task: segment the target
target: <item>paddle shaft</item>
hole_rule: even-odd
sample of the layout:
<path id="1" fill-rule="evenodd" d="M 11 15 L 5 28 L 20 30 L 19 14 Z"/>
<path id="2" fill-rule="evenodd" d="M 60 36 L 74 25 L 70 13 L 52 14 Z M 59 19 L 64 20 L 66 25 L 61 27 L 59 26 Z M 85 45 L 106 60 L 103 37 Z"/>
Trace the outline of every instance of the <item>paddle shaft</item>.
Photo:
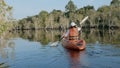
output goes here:
<path id="1" fill-rule="evenodd" d="M 88 16 L 84 18 L 80 23 L 80 25 L 85 22 L 88 18 Z M 56 46 L 58 46 L 58 45 L 60 42 L 64 37 L 64 36 L 61 38 L 60 39 Z"/>
<path id="2" fill-rule="evenodd" d="M 88 16 L 86 16 L 80 23 L 80 25 L 85 22 L 88 18 Z"/>

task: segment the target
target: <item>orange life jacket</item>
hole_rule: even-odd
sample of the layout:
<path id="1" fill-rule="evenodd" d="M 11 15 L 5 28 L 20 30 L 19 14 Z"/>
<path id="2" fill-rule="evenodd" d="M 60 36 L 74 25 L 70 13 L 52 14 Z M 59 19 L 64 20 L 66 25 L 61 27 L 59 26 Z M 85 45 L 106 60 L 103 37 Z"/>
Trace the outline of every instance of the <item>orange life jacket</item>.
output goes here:
<path id="1" fill-rule="evenodd" d="M 79 34 L 78 29 L 73 27 L 74 28 L 70 28 L 69 33 L 69 37 L 78 37 Z"/>

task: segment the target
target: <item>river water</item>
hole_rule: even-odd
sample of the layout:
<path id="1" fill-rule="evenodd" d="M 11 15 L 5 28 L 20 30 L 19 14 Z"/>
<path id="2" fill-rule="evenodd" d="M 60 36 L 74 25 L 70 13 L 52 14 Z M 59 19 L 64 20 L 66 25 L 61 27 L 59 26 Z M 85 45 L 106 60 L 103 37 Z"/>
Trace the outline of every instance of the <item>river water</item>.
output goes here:
<path id="1" fill-rule="evenodd" d="M 47 31 L 41 30 L 43 31 L 16 31 L 7 33 L 3 36 L 1 37 L 0 42 L 0 68 L 119 68 L 120 66 L 120 34 L 119 30 L 109 30 L 105 31 L 93 30 L 83 30 L 83 32 L 81 34 L 81 38 L 85 40 L 86 42 L 86 50 L 78 52 L 73 51 L 69 51 L 63 48 L 60 42 L 58 45 L 58 46 L 55 47 L 51 46 L 51 44 L 56 43 L 59 39 L 60 35 L 64 32 L 56 30 L 52 31 Z"/>

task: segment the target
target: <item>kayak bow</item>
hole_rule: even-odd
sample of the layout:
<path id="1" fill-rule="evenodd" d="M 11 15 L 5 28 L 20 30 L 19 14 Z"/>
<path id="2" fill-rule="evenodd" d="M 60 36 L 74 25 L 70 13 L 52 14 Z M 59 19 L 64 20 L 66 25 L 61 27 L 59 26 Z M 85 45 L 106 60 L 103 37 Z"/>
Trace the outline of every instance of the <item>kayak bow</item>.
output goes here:
<path id="1" fill-rule="evenodd" d="M 67 49 L 74 50 L 79 50 L 80 51 L 85 49 L 86 48 L 86 44 L 85 40 L 68 40 L 64 38 L 63 37 L 62 43 L 63 47 Z"/>

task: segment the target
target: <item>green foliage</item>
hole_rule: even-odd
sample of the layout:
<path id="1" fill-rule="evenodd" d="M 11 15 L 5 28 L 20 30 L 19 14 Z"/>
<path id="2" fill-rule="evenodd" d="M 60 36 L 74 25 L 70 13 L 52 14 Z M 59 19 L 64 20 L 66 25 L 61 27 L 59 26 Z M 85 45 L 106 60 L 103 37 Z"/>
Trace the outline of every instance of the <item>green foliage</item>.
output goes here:
<path id="1" fill-rule="evenodd" d="M 6 24 L 2 22 L 0 22 L 0 34 L 7 29 L 6 26 Z"/>
<path id="2" fill-rule="evenodd" d="M 46 27 L 46 25 L 45 21 L 46 21 L 48 16 L 48 12 L 46 11 L 42 11 L 39 13 L 39 17 L 41 20 L 42 26 L 45 27 Z"/>
<path id="3" fill-rule="evenodd" d="M 111 5 L 120 7 L 120 0 L 112 0 L 111 3 Z"/>
<path id="4" fill-rule="evenodd" d="M 62 15 L 62 11 L 60 10 L 56 10 L 54 9 L 51 14 L 53 15 L 55 23 L 56 22 L 60 22 L 60 18 Z"/>
<path id="5" fill-rule="evenodd" d="M 5 31 L 9 29 L 11 25 L 11 23 L 7 23 L 11 21 L 8 19 L 12 19 L 12 7 L 6 4 L 7 3 L 3 0 L 0 0 L 0 34 L 1 34 Z"/>
<path id="6" fill-rule="evenodd" d="M 101 7 L 96 11 L 101 12 L 106 12 L 106 13 L 110 11 L 110 7 L 108 6 L 103 6 Z"/>
<path id="7" fill-rule="evenodd" d="M 66 11 L 73 12 L 75 12 L 77 7 L 76 8 L 76 4 L 75 6 L 72 0 L 70 0 L 66 6 L 65 7 Z"/>
<path id="8" fill-rule="evenodd" d="M 96 10 L 95 11 L 94 6 L 90 6 L 90 5 L 85 6 L 82 8 L 77 9 L 77 8 L 73 2 L 74 1 L 70 0 L 66 6 L 65 7 L 66 10 L 67 11 L 63 12 L 60 10 L 55 10 L 55 8 L 52 12 L 48 13 L 47 11 L 42 11 L 37 15 L 25 18 L 19 21 L 17 28 L 22 29 L 34 29 L 32 28 L 38 29 L 42 28 L 46 29 L 49 28 L 47 29 L 51 28 L 49 29 L 58 28 L 67 28 L 69 27 L 69 23 L 72 21 L 76 22 L 79 26 L 80 21 L 86 16 L 89 16 L 89 18 L 83 25 L 83 27 L 93 27 L 103 29 L 111 27 L 120 27 L 120 7 L 118 6 L 112 6 L 114 5 L 107 6 L 105 5 L 101 7 Z M 112 4 L 116 4 L 114 3 L 118 2 L 117 5 L 119 2 L 118 0 L 114 0 L 110 3 Z"/>

